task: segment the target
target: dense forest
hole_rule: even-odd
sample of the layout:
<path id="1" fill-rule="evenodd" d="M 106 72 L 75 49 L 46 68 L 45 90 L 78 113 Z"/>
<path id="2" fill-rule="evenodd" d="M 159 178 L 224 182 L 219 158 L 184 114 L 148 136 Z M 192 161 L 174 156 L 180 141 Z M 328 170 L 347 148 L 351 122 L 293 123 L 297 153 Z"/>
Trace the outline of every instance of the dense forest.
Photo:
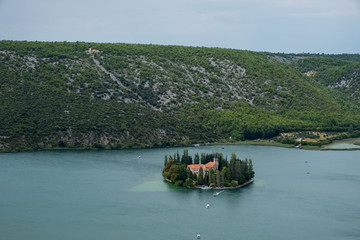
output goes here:
<path id="1" fill-rule="evenodd" d="M 203 153 L 199 154 L 195 154 L 194 161 L 192 157 L 188 155 L 188 150 L 186 148 L 180 157 L 179 151 L 172 156 L 165 156 L 164 165 L 162 172 L 164 179 L 178 186 L 183 186 L 190 187 L 206 185 L 212 187 L 235 187 L 244 183 L 254 178 L 255 173 L 253 169 L 253 164 L 251 159 L 247 159 L 241 160 L 237 158 L 235 153 L 232 153 L 230 161 L 225 158 L 222 153 L 215 153 L 209 154 Z M 193 174 L 187 166 L 191 164 L 205 164 L 214 160 L 214 157 L 218 159 L 219 164 L 217 169 L 211 169 L 208 171 L 201 168 L 198 174 Z"/>
<path id="2" fill-rule="evenodd" d="M 242 141 L 247 139 L 272 138 L 283 132 L 312 131 L 350 132 L 355 137 L 360 129 L 360 63 L 358 54 L 327 55 L 305 54 L 281 54 L 217 48 L 74 42 L 48 42 L 0 41 L 0 151 L 15 151 L 39 149 L 78 148 L 106 149 L 144 147 L 159 147 L 212 142 Z"/>

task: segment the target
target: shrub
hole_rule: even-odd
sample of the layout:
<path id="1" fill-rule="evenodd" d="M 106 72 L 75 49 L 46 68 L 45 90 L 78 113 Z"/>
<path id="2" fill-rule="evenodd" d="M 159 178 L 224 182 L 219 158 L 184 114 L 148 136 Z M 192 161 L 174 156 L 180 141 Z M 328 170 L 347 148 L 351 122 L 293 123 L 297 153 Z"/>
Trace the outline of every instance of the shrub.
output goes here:
<path id="1" fill-rule="evenodd" d="M 238 184 L 239 186 L 238 181 L 234 180 L 232 180 L 230 184 L 232 187 L 238 186 Z"/>

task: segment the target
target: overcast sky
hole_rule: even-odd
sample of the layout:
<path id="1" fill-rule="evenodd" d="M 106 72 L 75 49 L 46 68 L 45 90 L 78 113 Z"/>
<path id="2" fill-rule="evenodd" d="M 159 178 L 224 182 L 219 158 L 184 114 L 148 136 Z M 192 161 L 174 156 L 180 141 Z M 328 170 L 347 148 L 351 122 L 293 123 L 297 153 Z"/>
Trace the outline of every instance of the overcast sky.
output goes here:
<path id="1" fill-rule="evenodd" d="M 126 0 L 0 0 L 0 40 L 57 41 L 71 41 L 137 43 L 151 44 L 218 47 L 262 51 L 296 53 L 304 52 L 319 53 L 360 53 L 360 0 Z"/>

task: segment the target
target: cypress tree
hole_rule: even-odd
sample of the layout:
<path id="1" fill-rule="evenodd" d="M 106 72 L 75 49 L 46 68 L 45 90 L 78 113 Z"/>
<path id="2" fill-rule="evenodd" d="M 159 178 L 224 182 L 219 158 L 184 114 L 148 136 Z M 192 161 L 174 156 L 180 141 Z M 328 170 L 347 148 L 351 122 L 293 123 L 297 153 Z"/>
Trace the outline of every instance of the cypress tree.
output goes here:
<path id="1" fill-rule="evenodd" d="M 221 186 L 221 180 L 220 171 L 218 170 L 215 171 L 216 175 L 216 184 L 217 186 Z"/>
<path id="2" fill-rule="evenodd" d="M 210 169 L 209 174 L 209 184 L 212 185 L 213 184 L 214 186 L 215 182 L 215 177 L 213 169 Z"/>
<path id="3" fill-rule="evenodd" d="M 199 155 L 197 152 L 195 155 L 194 164 L 199 164 L 199 160 L 201 159 L 199 159 Z"/>
<path id="4" fill-rule="evenodd" d="M 201 153 L 201 164 L 205 164 L 206 159 L 204 158 L 206 158 L 205 153 Z"/>
<path id="5" fill-rule="evenodd" d="M 198 176 L 197 177 L 197 181 L 198 185 L 203 185 L 204 173 L 202 167 L 200 167 Z"/>
<path id="6" fill-rule="evenodd" d="M 165 155 L 164 166 L 166 166 L 168 162 L 168 158 L 167 155 Z"/>
<path id="7" fill-rule="evenodd" d="M 225 182 L 225 174 L 224 173 L 219 171 L 220 173 L 220 185 L 223 186 L 224 186 Z"/>
<path id="8" fill-rule="evenodd" d="M 246 158 L 243 162 L 242 160 L 243 164 L 243 180 L 244 182 L 249 180 L 250 178 L 249 170 L 248 165 L 248 161 Z"/>
<path id="9" fill-rule="evenodd" d="M 178 159 L 175 161 L 180 162 L 181 158 L 180 160 L 180 155 L 178 151 L 177 151 L 176 155 L 176 159 Z"/>
<path id="10" fill-rule="evenodd" d="M 251 179 L 255 178 L 254 177 L 255 171 L 254 173 L 252 161 L 253 160 L 249 159 L 249 168 L 248 168 L 250 180 Z"/>

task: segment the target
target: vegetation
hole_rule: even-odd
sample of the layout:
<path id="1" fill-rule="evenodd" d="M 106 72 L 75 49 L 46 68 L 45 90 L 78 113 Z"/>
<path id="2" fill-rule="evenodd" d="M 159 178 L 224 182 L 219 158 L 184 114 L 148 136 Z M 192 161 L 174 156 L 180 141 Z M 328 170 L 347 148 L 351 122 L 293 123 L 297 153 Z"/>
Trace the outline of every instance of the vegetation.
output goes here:
<path id="1" fill-rule="evenodd" d="M 193 162 L 191 155 L 190 157 L 188 154 L 188 150 L 185 149 L 181 157 L 178 152 L 171 156 L 165 156 L 164 167 L 162 171 L 164 179 L 178 186 L 192 187 L 205 185 L 213 187 L 235 187 L 249 181 L 254 178 L 253 164 L 251 159 L 247 159 L 243 160 L 237 159 L 235 154 L 233 153 L 229 162 L 221 153 L 205 154 L 207 153 L 196 154 Z M 199 174 L 192 173 L 190 169 L 186 166 L 192 164 L 205 164 L 212 161 L 216 157 L 219 163 L 217 169 L 211 169 L 208 171 L 201 168 L 199 170 Z"/>
<path id="2" fill-rule="evenodd" d="M 360 97 L 359 93 L 360 73 L 359 55 L 344 55 L 278 54 L 214 48 L 126 44 L 9 41 L 0 41 L 0 151 L 16 151 L 38 149 L 71 148 L 85 148 L 100 149 L 171 146 L 207 142 L 230 142 L 251 139 L 273 138 L 283 132 L 315 131 L 332 132 L 355 132 L 360 130 Z M 88 52 L 89 47 L 100 52 Z"/>

